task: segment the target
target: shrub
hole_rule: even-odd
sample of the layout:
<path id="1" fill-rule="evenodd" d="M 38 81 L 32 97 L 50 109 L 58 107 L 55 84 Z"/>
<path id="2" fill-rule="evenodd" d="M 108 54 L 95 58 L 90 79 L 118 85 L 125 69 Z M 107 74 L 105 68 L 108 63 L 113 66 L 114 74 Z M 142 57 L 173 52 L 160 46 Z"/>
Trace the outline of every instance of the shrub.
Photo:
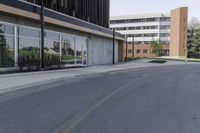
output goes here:
<path id="1" fill-rule="evenodd" d="M 62 64 L 62 62 L 60 59 L 60 56 L 58 55 L 45 53 L 44 56 L 45 67 L 59 66 L 58 67 Z"/>
<path id="2" fill-rule="evenodd" d="M 33 69 L 31 68 L 38 69 L 39 69 L 40 65 L 40 61 L 39 50 L 38 48 L 23 48 L 25 49 L 21 49 L 19 52 L 19 54 L 18 65 L 21 70 L 24 68 L 22 67 L 27 67 L 29 69 Z"/>
<path id="3" fill-rule="evenodd" d="M 153 59 L 155 60 L 151 60 L 150 63 L 162 63 L 163 64 L 167 62 L 166 60 L 162 59 Z"/>

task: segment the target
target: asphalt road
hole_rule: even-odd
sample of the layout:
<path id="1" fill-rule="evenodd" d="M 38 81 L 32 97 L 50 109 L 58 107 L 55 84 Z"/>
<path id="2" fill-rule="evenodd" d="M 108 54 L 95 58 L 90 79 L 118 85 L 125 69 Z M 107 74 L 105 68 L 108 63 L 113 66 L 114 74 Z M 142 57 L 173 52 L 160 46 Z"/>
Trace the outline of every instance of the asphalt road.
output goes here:
<path id="1" fill-rule="evenodd" d="M 0 133 L 200 133 L 200 65 L 180 65 L 178 66 L 170 66 L 136 69 L 127 71 L 107 73 L 88 77 L 80 77 L 68 80 L 63 80 L 22 90 L 0 95 Z"/>

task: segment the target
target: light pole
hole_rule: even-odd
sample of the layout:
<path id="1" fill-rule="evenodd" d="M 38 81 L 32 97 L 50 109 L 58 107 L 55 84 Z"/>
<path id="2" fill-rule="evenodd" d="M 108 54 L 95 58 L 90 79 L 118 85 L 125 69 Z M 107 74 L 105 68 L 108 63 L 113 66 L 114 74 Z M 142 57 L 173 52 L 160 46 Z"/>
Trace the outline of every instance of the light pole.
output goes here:
<path id="1" fill-rule="evenodd" d="M 125 58 L 127 62 L 128 56 L 128 47 L 127 38 L 127 34 L 125 37 L 126 41 L 125 39 L 126 43 L 126 57 Z"/>
<path id="2" fill-rule="evenodd" d="M 115 64 L 115 28 L 113 28 L 113 64 Z"/>
<path id="3" fill-rule="evenodd" d="M 41 37 L 40 52 L 40 69 L 43 70 L 44 70 L 44 0 L 41 0 L 41 12 L 40 17 L 41 31 Z"/>

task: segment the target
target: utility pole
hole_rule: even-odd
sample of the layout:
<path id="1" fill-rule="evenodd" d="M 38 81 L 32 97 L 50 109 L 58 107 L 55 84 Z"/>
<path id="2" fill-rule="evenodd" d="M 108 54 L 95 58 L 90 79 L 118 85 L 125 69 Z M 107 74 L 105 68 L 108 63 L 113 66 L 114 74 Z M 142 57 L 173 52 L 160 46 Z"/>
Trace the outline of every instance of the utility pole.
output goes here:
<path id="1" fill-rule="evenodd" d="M 45 66 L 44 68 L 44 0 L 41 0 L 41 12 L 40 17 L 41 31 L 41 38 L 40 53 L 40 69 L 43 70 L 44 70 Z"/>
<path id="2" fill-rule="evenodd" d="M 115 28 L 113 28 L 113 64 L 115 64 Z"/>

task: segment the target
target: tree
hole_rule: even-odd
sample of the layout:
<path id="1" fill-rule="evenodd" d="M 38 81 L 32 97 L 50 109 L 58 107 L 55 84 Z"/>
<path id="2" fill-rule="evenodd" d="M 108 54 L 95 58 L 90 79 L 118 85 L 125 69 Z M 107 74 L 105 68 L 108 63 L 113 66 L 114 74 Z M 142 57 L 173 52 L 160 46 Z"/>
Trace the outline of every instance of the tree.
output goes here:
<path id="1" fill-rule="evenodd" d="M 155 56 L 155 59 L 161 55 L 163 51 L 163 47 L 159 40 L 157 41 L 153 41 L 153 43 L 151 45 L 151 54 L 152 52 Z"/>
<path id="2" fill-rule="evenodd" d="M 192 41 L 192 45 L 191 49 L 195 54 L 199 55 L 200 53 L 200 29 L 197 31 L 196 32 L 193 36 L 192 39 L 191 43 Z"/>
<path id="3" fill-rule="evenodd" d="M 198 42 L 198 33 L 200 30 L 200 20 L 198 18 L 192 17 L 189 23 L 188 28 L 188 57 L 198 57 L 199 55 L 200 54 L 198 50 L 200 46 L 199 46 L 197 42 Z"/>

